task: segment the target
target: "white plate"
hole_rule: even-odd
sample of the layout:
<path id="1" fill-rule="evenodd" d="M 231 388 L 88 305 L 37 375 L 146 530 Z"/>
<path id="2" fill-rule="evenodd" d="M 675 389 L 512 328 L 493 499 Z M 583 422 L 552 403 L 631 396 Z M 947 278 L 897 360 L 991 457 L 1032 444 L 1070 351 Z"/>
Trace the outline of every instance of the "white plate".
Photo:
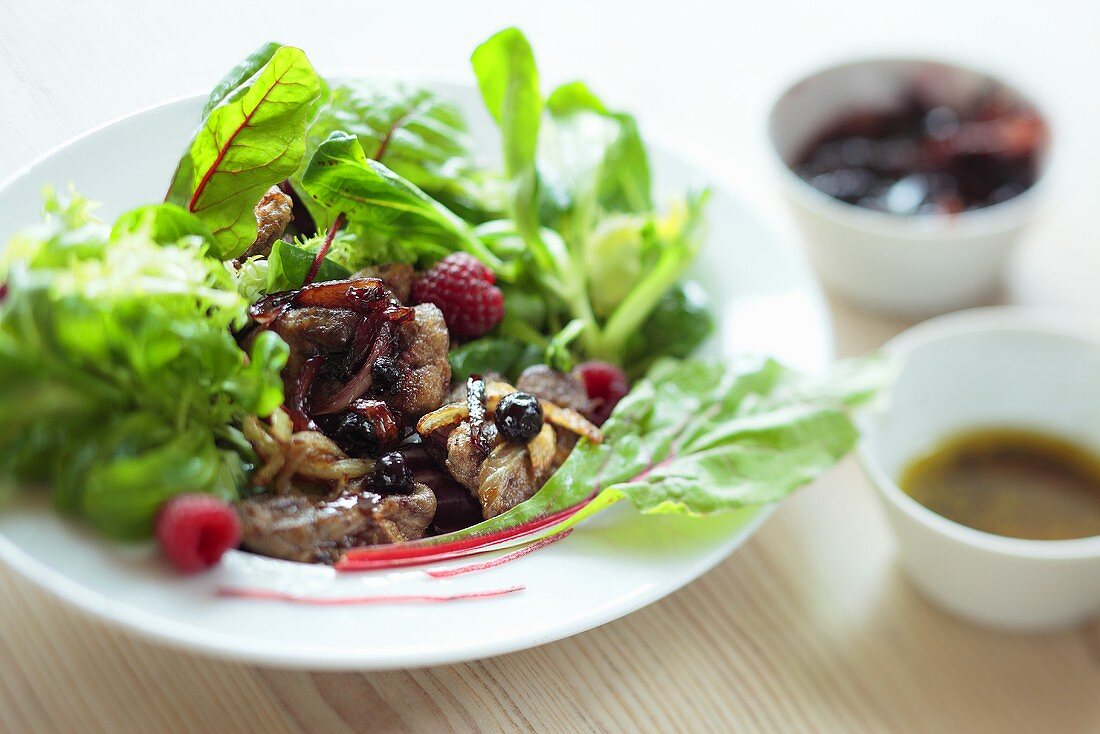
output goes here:
<path id="1" fill-rule="evenodd" d="M 194 651 L 265 664 L 318 669 L 380 669 L 448 663 L 509 652 L 560 639 L 623 616 L 670 593 L 704 573 L 741 545 L 769 513 L 768 509 L 753 509 L 702 520 L 665 516 L 641 517 L 626 507 L 615 507 L 585 523 L 565 540 L 494 570 L 435 581 L 418 569 L 337 575 L 331 569 L 268 559 L 233 551 L 217 569 L 196 577 L 182 578 L 172 573 L 150 545 L 118 546 L 53 513 L 41 497 L 19 498 L 0 513 L 0 557 L 22 575 L 88 612 L 151 638 Z M 716 189 L 709 208 L 710 236 L 695 273 L 713 297 L 721 328 L 716 347 L 724 353 L 765 352 L 806 370 L 820 369 L 832 354 L 831 334 L 824 303 L 803 259 L 725 192 Z M 42 186 L 71 184 L 88 197 L 104 202 L 101 213 L 106 220 L 132 206 L 160 199 L 181 151 L 197 125 L 203 100 L 197 96 L 156 107 L 102 127 L 48 154 L 0 187 L 0 244 L 16 229 L 37 219 Z M 527 590 L 504 597 L 443 604 L 312 607 L 281 602 L 229 599 L 215 595 L 219 585 L 234 585 L 338 596 L 373 594 L 446 594 L 499 588 L 523 583 Z M 472 86 L 431 84 L 465 108 L 479 150 L 496 151 L 497 135 Z M 655 176 L 663 192 L 706 183 L 706 176 L 660 147 L 652 147 Z"/>

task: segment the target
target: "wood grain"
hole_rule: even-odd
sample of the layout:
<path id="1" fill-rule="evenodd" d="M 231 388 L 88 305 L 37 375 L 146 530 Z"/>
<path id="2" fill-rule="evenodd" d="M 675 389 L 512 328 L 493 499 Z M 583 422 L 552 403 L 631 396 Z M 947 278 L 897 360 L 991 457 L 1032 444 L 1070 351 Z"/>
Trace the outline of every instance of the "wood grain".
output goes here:
<path id="1" fill-rule="evenodd" d="M 1025 731 L 1090 732 L 1100 730 L 1100 626 L 1049 635 L 1011 635 L 979 629 L 949 617 L 926 603 L 900 575 L 892 559 L 892 542 L 871 490 L 851 459 L 785 504 L 745 547 L 694 584 L 636 614 L 562 642 L 475 663 L 418 670 L 368 674 L 314 673 L 258 668 L 211 660 L 154 645 L 89 619 L 3 570 L 0 580 L 0 731 L 165 731 L 317 732 L 634 731 L 860 732 Z M 876 344 L 902 324 L 852 317 L 850 307 L 834 303 L 840 333 L 853 348 L 861 349 L 860 333 Z"/>
<path id="2" fill-rule="evenodd" d="M 542 648 L 463 665 L 376 674 L 309 673 L 243 666 L 160 647 L 90 619 L 0 569 L 0 732 L 572 732 L 1097 732 L 1100 724 L 1100 625 L 1044 636 L 1008 635 L 968 626 L 930 607 L 898 573 L 888 530 L 869 486 L 851 460 L 787 502 L 744 548 L 689 587 L 624 619 Z M 55 144 L 116 116 L 209 85 L 244 52 L 268 37 L 296 42 L 325 70 L 394 67 L 429 73 L 461 69 L 473 44 L 504 24 L 519 23 L 533 36 L 547 82 L 582 76 L 639 116 L 650 130 L 702 162 L 759 209 L 781 222 L 782 209 L 771 187 L 761 184 L 766 158 L 755 135 L 767 99 L 783 78 L 818 58 L 846 56 L 874 41 L 885 49 L 929 48 L 1032 74 L 1048 92 L 1066 91 L 1070 121 L 1094 121 L 1100 113 L 1092 72 L 1100 60 L 1094 37 L 1100 22 L 1100 4 L 1050 1 L 1040 24 L 1026 5 L 930 0 L 918 16 L 909 4 L 854 0 L 842 4 L 792 0 L 747 6 L 680 0 L 671 18 L 665 7 L 621 0 L 519 4 L 493 2 L 315 3 L 329 12 L 304 13 L 301 0 L 269 0 L 259 14 L 251 4 L 196 0 L 183 6 L 123 0 L 0 0 L 0 84 L 5 110 L 0 126 L 0 178 Z M 1090 225 L 1100 186 L 1090 180 L 1032 240 L 1033 263 L 1052 263 L 1083 242 L 1095 250 Z M 833 303 L 840 352 L 854 354 L 875 347 L 908 324 Z M 1080 148 L 1081 166 L 1100 168 L 1100 147 Z M 1060 290 L 1063 275 L 1054 270 L 1050 289 Z M 999 33 L 988 33 L 989 17 L 996 17 Z M 1020 54 L 1020 37 L 1034 53 Z"/>

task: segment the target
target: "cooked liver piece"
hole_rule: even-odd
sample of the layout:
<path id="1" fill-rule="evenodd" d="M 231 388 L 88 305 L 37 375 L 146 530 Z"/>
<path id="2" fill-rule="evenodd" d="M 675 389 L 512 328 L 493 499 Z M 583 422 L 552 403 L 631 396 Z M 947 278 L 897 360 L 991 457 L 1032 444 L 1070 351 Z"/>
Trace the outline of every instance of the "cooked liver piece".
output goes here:
<path id="1" fill-rule="evenodd" d="M 451 375 L 450 364 L 447 357 L 449 346 L 449 336 L 445 322 L 439 309 L 434 304 L 422 304 L 415 307 L 415 318 L 398 326 L 397 333 L 397 364 L 402 368 L 396 393 L 391 396 L 382 396 L 389 406 L 412 420 L 441 406 L 447 396 Z"/>
<path id="2" fill-rule="evenodd" d="M 356 273 L 353 278 L 377 278 L 383 281 L 399 301 L 408 304 L 410 295 L 412 283 L 415 276 L 415 271 L 411 265 L 404 263 L 388 263 L 369 266 Z"/>
<path id="3" fill-rule="evenodd" d="M 415 483 L 410 493 L 381 496 L 366 490 L 345 492 L 333 499 L 296 495 L 279 496 L 266 494 L 238 502 L 237 508 L 242 528 L 242 547 L 263 555 L 294 561 L 332 563 L 349 547 L 414 540 L 422 537 L 435 515 L 436 503 L 435 495 L 426 485 Z"/>
<path id="4" fill-rule="evenodd" d="M 590 401 L 585 388 L 580 379 L 571 374 L 556 371 L 546 365 L 541 364 L 532 366 L 523 371 L 516 383 L 516 387 L 519 391 L 529 393 L 564 408 L 568 408 L 584 415 L 590 408 Z"/>

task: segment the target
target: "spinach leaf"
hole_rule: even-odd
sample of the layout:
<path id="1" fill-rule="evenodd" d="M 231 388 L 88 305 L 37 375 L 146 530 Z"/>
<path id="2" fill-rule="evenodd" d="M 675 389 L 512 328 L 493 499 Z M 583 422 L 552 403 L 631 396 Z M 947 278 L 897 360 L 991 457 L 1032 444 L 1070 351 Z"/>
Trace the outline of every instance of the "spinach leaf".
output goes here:
<path id="1" fill-rule="evenodd" d="M 306 193 L 329 211 L 345 213 L 349 221 L 364 230 L 377 234 L 401 237 L 404 244 L 414 252 L 438 257 L 439 253 L 462 249 L 474 255 L 498 272 L 503 270 L 502 263 L 483 244 L 463 220 L 417 187 L 377 161 L 367 159 L 356 136 L 337 130 L 318 146 L 302 176 L 302 184 Z"/>
<path id="2" fill-rule="evenodd" d="M 262 60 L 268 51 L 267 47 L 228 76 L 225 91 L 216 90 L 210 99 L 217 102 L 205 114 L 200 128 L 186 150 L 173 177 L 166 201 L 180 206 L 197 215 L 213 233 L 216 256 L 226 259 L 241 254 L 255 238 L 257 229 L 252 208 L 269 187 L 282 181 L 299 168 L 305 149 L 305 128 L 314 102 L 321 93 L 321 82 L 303 52 L 297 48 L 281 46 L 249 76 L 242 80 L 237 79 Z"/>
<path id="3" fill-rule="evenodd" d="M 268 257 L 267 284 L 266 291 L 270 293 L 297 289 L 301 288 L 316 257 L 317 252 L 279 239 L 274 244 Z M 316 278 L 317 282 L 346 279 L 351 276 L 351 271 L 327 258 L 322 261 Z"/>
<path id="4" fill-rule="evenodd" d="M 335 131 L 345 131 L 357 136 L 367 158 L 382 162 L 395 173 L 421 189 L 470 222 L 479 222 L 501 216 L 503 202 L 494 177 L 477 166 L 469 151 L 470 142 L 465 120 L 459 107 L 430 91 L 400 82 L 358 80 L 334 87 L 329 103 L 320 112 L 307 134 L 311 152 Z"/>

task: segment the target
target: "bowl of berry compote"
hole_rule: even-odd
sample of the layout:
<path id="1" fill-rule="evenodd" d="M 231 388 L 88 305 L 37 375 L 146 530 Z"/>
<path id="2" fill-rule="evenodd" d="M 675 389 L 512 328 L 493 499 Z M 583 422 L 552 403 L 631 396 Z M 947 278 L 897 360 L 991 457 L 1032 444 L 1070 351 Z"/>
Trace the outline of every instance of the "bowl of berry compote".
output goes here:
<path id="1" fill-rule="evenodd" d="M 768 118 L 768 136 L 777 160 L 780 180 L 818 274 L 831 290 L 867 308 L 910 316 L 921 316 L 974 305 L 990 298 L 997 290 L 1010 250 L 1048 195 L 1053 149 L 1049 116 L 1025 93 L 987 73 L 945 62 L 907 59 L 872 59 L 833 66 L 805 77 L 788 87 L 777 99 Z"/>

